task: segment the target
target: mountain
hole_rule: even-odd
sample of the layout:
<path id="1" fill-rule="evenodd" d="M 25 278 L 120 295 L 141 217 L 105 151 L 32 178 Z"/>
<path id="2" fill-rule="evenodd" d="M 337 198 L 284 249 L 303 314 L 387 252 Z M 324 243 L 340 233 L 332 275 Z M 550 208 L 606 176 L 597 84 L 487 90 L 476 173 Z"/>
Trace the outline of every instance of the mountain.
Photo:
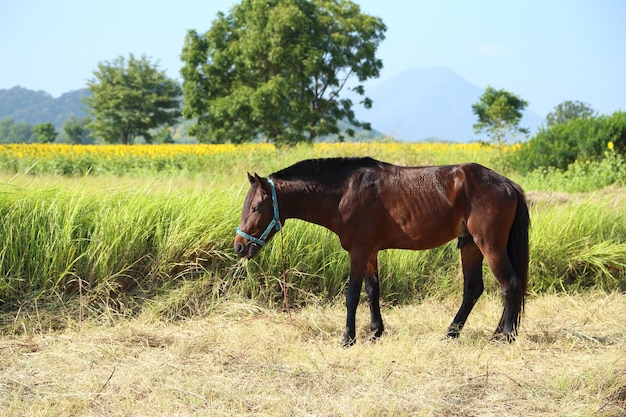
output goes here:
<path id="1" fill-rule="evenodd" d="M 61 129 L 64 122 L 71 117 L 82 118 L 86 115 L 81 99 L 90 93 L 87 89 L 71 91 L 56 98 L 43 91 L 34 91 L 19 86 L 9 89 L 0 89 L 0 119 L 10 118 L 17 122 L 27 123 L 33 125 L 50 122 L 54 124 L 57 129 Z"/>
<path id="2" fill-rule="evenodd" d="M 485 138 L 477 138 L 473 131 L 473 126 L 477 120 L 470 107 L 478 101 L 485 90 L 470 83 L 450 69 L 444 68 L 421 69 L 415 68 L 400 73 L 390 78 L 384 79 L 366 90 L 366 96 L 373 100 L 373 106 L 370 110 L 360 107 L 355 109 L 357 119 L 370 122 L 373 128 L 396 139 L 406 141 L 438 140 L 460 142 L 466 142 Z M 542 118 L 527 110 L 519 126 L 529 128 L 533 134 L 543 122 Z"/>

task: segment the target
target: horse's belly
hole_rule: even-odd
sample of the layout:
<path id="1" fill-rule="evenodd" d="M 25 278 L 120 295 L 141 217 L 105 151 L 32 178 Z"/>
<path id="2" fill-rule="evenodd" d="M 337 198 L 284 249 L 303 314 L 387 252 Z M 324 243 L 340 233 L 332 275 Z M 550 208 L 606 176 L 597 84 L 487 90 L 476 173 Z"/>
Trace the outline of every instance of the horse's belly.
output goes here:
<path id="1" fill-rule="evenodd" d="M 399 237 L 390 240 L 382 249 L 403 249 L 422 250 L 435 248 L 444 244 L 452 240 L 458 236 L 448 235 L 447 236 L 425 237 Z"/>
<path id="2" fill-rule="evenodd" d="M 397 223 L 390 228 L 391 232 L 385 248 L 408 249 L 422 250 L 434 248 L 442 245 L 466 233 L 465 223 L 463 219 L 449 216 L 439 216 L 427 222 L 418 223 L 414 222 L 410 223 Z"/>

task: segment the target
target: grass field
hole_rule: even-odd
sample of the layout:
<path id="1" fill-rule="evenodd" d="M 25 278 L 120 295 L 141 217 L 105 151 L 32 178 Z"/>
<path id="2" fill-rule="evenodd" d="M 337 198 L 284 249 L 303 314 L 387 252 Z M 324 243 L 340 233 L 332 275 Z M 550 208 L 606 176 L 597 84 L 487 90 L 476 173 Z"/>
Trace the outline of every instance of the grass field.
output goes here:
<path id="1" fill-rule="evenodd" d="M 388 331 L 377 343 L 364 341 L 369 326 L 363 305 L 357 318 L 360 330 L 359 342 L 349 350 L 338 346 L 345 309 L 340 305 L 312 306 L 293 312 L 293 321 L 284 313 L 245 300 L 225 302 L 211 314 L 169 323 L 147 316 L 101 325 L 94 323 L 74 323 L 63 331 L 0 339 L 0 408 L 5 416 L 223 416 L 228 415 L 291 416 L 624 416 L 626 409 L 626 294 L 590 292 L 578 295 L 544 295 L 530 298 L 519 339 L 512 345 L 488 341 L 502 309 L 498 297 L 487 297 L 480 300 L 459 340 L 443 340 L 442 335 L 460 300 L 451 298 L 383 309 Z"/>
<path id="2" fill-rule="evenodd" d="M 358 344 L 349 350 L 338 347 L 345 316 L 343 301 L 349 259 L 332 234 L 317 226 L 290 220 L 284 230 L 288 291 L 293 321 L 284 310 L 281 283 L 282 242 L 277 238 L 251 263 L 235 259 L 231 245 L 247 186 L 245 171 L 257 171 L 263 176 L 302 158 L 366 154 L 400 164 L 441 164 L 472 160 L 492 166 L 498 153 L 483 145 L 409 144 L 322 144 L 318 146 L 278 149 L 271 146 L 163 147 L 84 147 L 60 146 L 0 147 L 0 296 L 0 411 L 9 416 L 160 416 L 222 415 L 365 416 L 412 415 L 455 416 L 527 415 L 626 416 L 626 190 L 618 185 L 586 193 L 544 191 L 553 183 L 537 175 L 529 179 L 514 172 L 507 173 L 526 188 L 531 207 L 531 281 L 529 299 L 518 340 L 510 346 L 489 341 L 501 313 L 500 293 L 485 266 L 487 288 L 458 341 L 441 338 L 460 303 L 462 286 L 455 242 L 432 251 L 387 251 L 380 256 L 383 315 L 388 332 L 378 343 L 367 342 L 368 317 L 366 304 L 358 308 Z M 576 185 L 587 180 L 574 177 Z"/>

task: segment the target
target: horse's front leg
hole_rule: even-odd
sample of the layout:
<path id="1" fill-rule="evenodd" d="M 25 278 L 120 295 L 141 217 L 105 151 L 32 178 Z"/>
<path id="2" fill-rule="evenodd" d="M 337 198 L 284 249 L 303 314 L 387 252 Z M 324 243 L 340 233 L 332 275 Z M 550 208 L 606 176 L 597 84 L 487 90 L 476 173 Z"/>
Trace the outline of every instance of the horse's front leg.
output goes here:
<path id="1" fill-rule="evenodd" d="M 353 345 L 356 341 L 356 312 L 359 301 L 362 284 L 362 275 L 358 276 L 351 272 L 349 280 L 349 283 L 346 295 L 346 308 L 347 312 L 346 323 L 346 327 L 343 335 L 342 344 L 343 347 L 348 347 Z"/>
<path id="2" fill-rule="evenodd" d="M 347 347 L 352 346 L 356 341 L 356 311 L 360 300 L 360 296 L 363 280 L 367 270 L 367 257 L 363 256 L 357 251 L 352 251 L 350 254 L 350 272 L 349 283 L 346 295 L 346 311 L 347 309 L 346 326 L 342 341 L 342 346 Z"/>
<path id="3" fill-rule="evenodd" d="M 380 289 L 378 273 L 377 253 L 374 253 L 370 258 L 368 265 L 368 270 L 365 279 L 366 291 L 370 309 L 371 322 L 370 326 L 371 336 L 373 339 L 377 339 L 382 335 L 384 328 L 380 307 Z"/>

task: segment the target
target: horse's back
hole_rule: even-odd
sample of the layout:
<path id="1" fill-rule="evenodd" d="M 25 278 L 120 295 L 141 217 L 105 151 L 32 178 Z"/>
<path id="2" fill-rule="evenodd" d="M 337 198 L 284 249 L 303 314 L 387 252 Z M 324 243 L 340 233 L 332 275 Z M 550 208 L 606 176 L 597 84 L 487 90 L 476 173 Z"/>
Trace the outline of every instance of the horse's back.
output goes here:
<path id="1" fill-rule="evenodd" d="M 457 193 L 462 190 L 454 179 L 457 167 L 402 167 L 381 162 L 354 172 L 348 180 L 339 205 L 339 214 L 345 225 L 342 242 L 346 248 L 354 243 L 376 242 L 377 249 L 399 248 L 410 249 L 425 249 L 438 246 L 452 239 L 459 229 L 463 228 L 461 219 L 464 209 L 458 205 Z"/>
<path id="2" fill-rule="evenodd" d="M 474 163 L 440 166 L 408 167 L 380 163 L 363 169 L 352 177 L 340 207 L 343 217 L 351 219 L 350 223 L 357 227 L 363 239 L 378 239 L 380 248 L 428 249 L 469 234 L 468 225 L 472 218 L 484 225 L 492 223 L 488 217 L 498 211 L 500 205 L 515 206 L 517 199 L 514 184 L 505 177 L 481 165 Z M 508 218 L 498 219 L 498 223 L 508 223 Z"/>

